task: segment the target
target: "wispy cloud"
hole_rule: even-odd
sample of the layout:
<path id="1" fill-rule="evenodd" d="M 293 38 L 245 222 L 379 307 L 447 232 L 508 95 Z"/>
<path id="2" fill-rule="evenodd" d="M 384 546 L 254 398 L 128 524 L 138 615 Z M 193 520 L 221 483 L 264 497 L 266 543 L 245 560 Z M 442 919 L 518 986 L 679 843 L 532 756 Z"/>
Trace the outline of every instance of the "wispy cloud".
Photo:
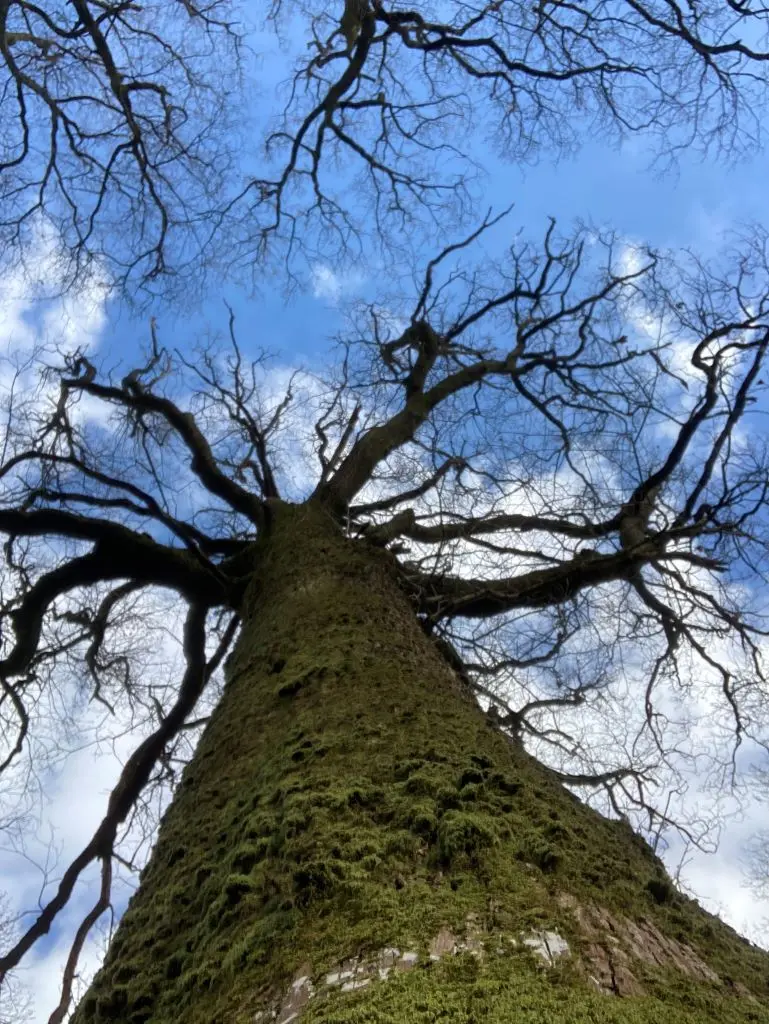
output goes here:
<path id="1" fill-rule="evenodd" d="M 35 226 L 31 243 L 22 262 L 4 268 L 0 278 L 0 348 L 7 351 L 27 350 L 43 343 L 69 350 L 76 348 L 92 349 L 97 345 L 106 321 L 106 306 L 111 291 L 109 279 L 100 267 L 94 264 L 78 288 L 61 294 L 62 284 L 61 270 L 63 253 L 60 240 L 51 225 L 40 218 Z"/>
<path id="2" fill-rule="evenodd" d="M 312 293 L 315 298 L 331 302 L 334 306 L 342 300 L 360 290 L 365 281 L 364 275 L 357 271 L 351 270 L 342 272 L 336 271 L 328 264 L 316 263 L 311 267 L 311 283 Z"/>
<path id="3" fill-rule="evenodd" d="M 37 390 L 33 354 L 36 361 L 76 350 L 92 352 L 99 347 L 107 321 L 107 312 L 111 289 L 110 281 L 102 268 L 94 264 L 75 290 L 64 290 L 61 272 L 63 253 L 60 240 L 51 226 L 41 218 L 35 224 L 31 242 L 21 261 L 0 267 L 0 401 L 7 402 L 12 391 L 36 392 L 40 404 L 52 399 L 50 388 Z M 95 416 L 104 417 L 104 410 L 95 408 L 96 402 L 81 401 L 73 413 L 82 422 Z"/>

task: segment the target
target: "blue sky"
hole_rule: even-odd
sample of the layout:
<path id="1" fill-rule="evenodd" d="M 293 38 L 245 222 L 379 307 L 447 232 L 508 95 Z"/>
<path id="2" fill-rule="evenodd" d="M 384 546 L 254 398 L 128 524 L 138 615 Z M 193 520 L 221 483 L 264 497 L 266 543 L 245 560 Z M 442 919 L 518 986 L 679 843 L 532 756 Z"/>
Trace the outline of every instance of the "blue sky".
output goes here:
<path id="1" fill-rule="evenodd" d="M 537 164 L 520 167 L 504 164 L 489 154 L 490 175 L 483 199 L 495 211 L 515 202 L 514 212 L 488 243 L 501 245 L 519 228 L 535 242 L 543 236 L 548 216 L 555 216 L 565 231 L 576 220 L 614 229 L 626 241 L 665 247 L 689 247 L 706 257 L 718 249 L 723 232 L 752 221 L 769 226 L 767 157 L 761 154 L 732 166 L 682 155 L 675 170 L 661 175 L 650 170 L 652 154 L 636 139 L 621 147 L 587 141 L 577 156 L 556 162 L 544 155 Z M 251 294 L 242 286 L 214 279 L 173 308 L 153 308 L 162 342 L 187 351 L 210 330 L 225 330 L 228 304 L 235 310 L 238 336 L 244 351 L 257 347 L 274 351 L 281 365 L 290 367 L 323 363 L 332 333 L 340 326 L 345 301 L 363 295 L 376 296 L 380 272 L 376 265 L 361 264 L 341 270 L 319 258 L 306 285 L 285 298 L 273 277 Z M 0 325 L 0 339 L 5 350 L 20 350 L 30 337 L 45 338 L 53 329 L 50 318 L 75 317 L 75 330 L 90 336 L 93 349 L 108 366 L 119 359 L 127 362 L 149 336 L 148 311 L 136 316 L 117 300 L 103 305 L 98 295 L 81 298 L 80 308 L 67 311 L 57 301 L 37 305 L 18 294 L 16 314 L 6 305 Z M 710 907 L 726 914 L 735 926 L 757 932 L 762 917 L 769 917 L 769 911 L 740 888 L 739 848 L 754 830 L 769 825 L 766 807 L 752 805 L 745 820 L 730 827 L 717 858 L 695 857 L 688 869 L 689 884 Z M 74 758 L 54 785 L 49 822 L 55 823 L 64 851 L 76 851 L 100 817 L 116 762 L 87 753 Z M 33 1024 L 43 1024 L 51 1010 L 55 969 L 66 937 L 64 925 L 38 947 L 31 976 L 36 991 Z M 0 868 L 27 899 L 37 883 L 34 868 L 0 853 Z M 263 69 L 260 80 L 262 96 L 271 94 L 273 82 Z M 98 315 L 78 321 L 90 301 L 98 308 Z M 77 900 L 81 909 L 90 897 L 84 890 Z M 270 72 L 280 68 L 280 59 L 266 65 Z"/>

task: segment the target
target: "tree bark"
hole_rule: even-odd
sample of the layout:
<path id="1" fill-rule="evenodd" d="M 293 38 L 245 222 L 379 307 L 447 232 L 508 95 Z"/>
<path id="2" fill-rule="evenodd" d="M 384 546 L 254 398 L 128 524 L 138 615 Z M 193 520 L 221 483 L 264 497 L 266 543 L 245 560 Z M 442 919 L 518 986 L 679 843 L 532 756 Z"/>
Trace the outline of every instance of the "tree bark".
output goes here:
<path id="1" fill-rule="evenodd" d="M 274 503 L 270 520 L 253 553 L 253 576 L 244 599 L 242 634 L 229 662 L 226 688 L 161 826 L 156 847 L 107 954 L 106 962 L 72 1019 L 74 1023 L 214 1024 L 407 1022 L 572 1024 L 576 1022 L 769 1022 L 769 957 L 675 891 L 658 858 L 625 824 L 607 821 L 583 805 L 489 723 L 420 625 L 399 585 L 393 556 L 344 538 L 319 505 L 291 506 Z"/>

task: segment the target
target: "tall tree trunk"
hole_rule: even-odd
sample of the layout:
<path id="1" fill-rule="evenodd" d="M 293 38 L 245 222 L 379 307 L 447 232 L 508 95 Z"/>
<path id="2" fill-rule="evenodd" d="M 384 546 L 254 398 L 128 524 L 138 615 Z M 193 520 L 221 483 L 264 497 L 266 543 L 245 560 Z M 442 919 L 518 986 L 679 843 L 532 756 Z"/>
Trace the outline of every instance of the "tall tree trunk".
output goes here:
<path id="1" fill-rule="evenodd" d="M 105 1021 L 200 1024 L 416 1022 L 571 1024 L 575 1022 L 769 1022 L 769 958 L 674 890 L 658 859 L 624 824 L 607 821 L 582 805 L 488 722 L 421 628 L 400 589 L 389 557 L 342 538 L 319 507 L 276 505 L 271 526 L 254 551 L 253 579 L 244 601 L 242 634 L 228 666 L 226 690 L 163 822 L 155 850 L 111 946 L 104 966 L 75 1015 L 75 1024 Z"/>

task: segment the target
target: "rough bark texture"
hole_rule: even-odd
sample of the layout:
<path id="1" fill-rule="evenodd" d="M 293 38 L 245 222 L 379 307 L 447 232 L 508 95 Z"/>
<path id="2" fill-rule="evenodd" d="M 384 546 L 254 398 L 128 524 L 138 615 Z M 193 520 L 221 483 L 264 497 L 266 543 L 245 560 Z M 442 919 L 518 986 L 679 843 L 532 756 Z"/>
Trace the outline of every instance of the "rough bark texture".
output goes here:
<path id="1" fill-rule="evenodd" d="M 254 575 L 244 603 L 242 636 L 229 665 L 227 688 L 164 820 L 154 854 L 108 953 L 107 962 L 75 1015 L 73 1023 L 189 1024 L 409 1022 L 565 1024 L 769 1021 L 769 958 L 674 891 L 658 859 L 624 824 L 605 821 L 579 803 L 541 767 L 489 725 L 421 628 L 398 585 L 392 557 L 345 540 L 319 508 L 277 506 L 270 529 L 254 551 Z"/>

